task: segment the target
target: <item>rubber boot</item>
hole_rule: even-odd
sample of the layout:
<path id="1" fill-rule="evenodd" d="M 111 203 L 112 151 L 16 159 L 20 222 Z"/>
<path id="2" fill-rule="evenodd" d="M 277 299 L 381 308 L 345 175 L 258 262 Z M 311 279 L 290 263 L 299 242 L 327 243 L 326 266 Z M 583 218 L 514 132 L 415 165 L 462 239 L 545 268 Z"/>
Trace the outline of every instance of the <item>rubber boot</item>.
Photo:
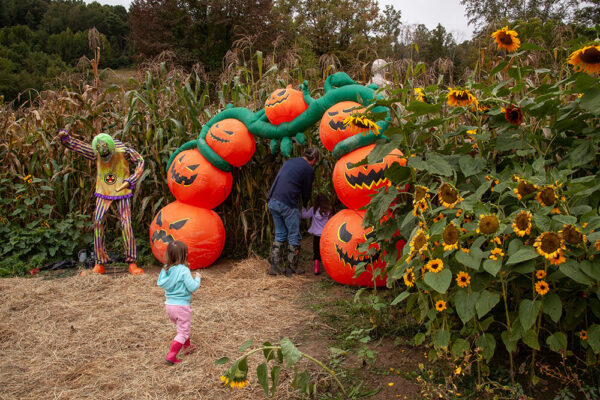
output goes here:
<path id="1" fill-rule="evenodd" d="M 295 273 L 296 274 L 304 274 L 304 269 L 298 266 L 299 262 L 300 249 L 300 245 L 289 245 L 288 249 L 287 260 L 288 264 L 286 270 L 286 276 L 290 276 Z"/>
<path id="2" fill-rule="evenodd" d="M 196 351 L 197 347 L 195 344 L 191 343 L 190 339 L 189 337 L 183 345 L 183 352 L 186 356 L 187 355 L 191 354 Z"/>
<path id="3" fill-rule="evenodd" d="M 268 270 L 269 275 L 275 275 L 282 274 L 282 267 L 281 269 L 283 247 L 285 243 L 276 241 L 273 244 L 271 254 L 271 263 L 269 271 Z"/>
<path id="4" fill-rule="evenodd" d="M 139 268 L 136 263 L 129 263 L 128 269 L 130 274 L 133 275 L 137 275 L 144 274 L 144 273 L 143 269 Z"/>
<path id="5" fill-rule="evenodd" d="M 183 344 L 175 340 L 173 340 L 170 347 L 170 351 L 169 352 L 165 358 L 167 362 L 173 364 L 181 362 L 177 357 L 176 357 L 180 350 Z"/>
<path id="6" fill-rule="evenodd" d="M 314 273 L 315 275 L 319 275 L 320 274 L 319 261 L 320 260 L 315 260 L 314 263 Z"/>

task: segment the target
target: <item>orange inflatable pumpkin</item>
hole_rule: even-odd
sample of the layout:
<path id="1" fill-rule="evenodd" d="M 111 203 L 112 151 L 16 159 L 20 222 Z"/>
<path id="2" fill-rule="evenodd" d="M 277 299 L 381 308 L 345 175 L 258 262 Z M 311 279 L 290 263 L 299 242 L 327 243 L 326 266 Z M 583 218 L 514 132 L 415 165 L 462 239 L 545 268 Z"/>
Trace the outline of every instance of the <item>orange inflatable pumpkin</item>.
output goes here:
<path id="1" fill-rule="evenodd" d="M 272 93 L 265 103 L 265 113 L 269 121 L 274 125 L 278 125 L 284 122 L 289 122 L 306 110 L 308 107 L 304 100 L 303 93 L 300 91 L 292 88 L 292 85 L 288 85 L 286 89 L 279 89 Z"/>
<path id="2" fill-rule="evenodd" d="M 392 163 L 397 162 L 404 166 L 406 164 L 406 160 L 400 150 L 395 149 L 382 160 L 373 164 L 367 164 L 355 167 L 353 165 L 361 161 L 371 152 L 375 145 L 374 144 L 357 149 L 345 155 L 338 160 L 334 168 L 333 175 L 333 184 L 337 195 L 341 202 L 349 208 L 356 209 L 360 208 L 368 204 L 372 195 L 376 193 L 380 188 L 387 187 L 392 183 L 384 176 L 385 171 Z"/>
<path id="3" fill-rule="evenodd" d="M 242 166 L 250 160 L 255 150 L 255 140 L 246 127 L 242 122 L 236 119 L 225 119 L 213 125 L 208 131 L 205 139 L 207 144 L 211 148 L 226 161 L 233 166 L 238 167 Z"/>
<path id="4" fill-rule="evenodd" d="M 322 232 L 320 244 L 320 249 L 323 265 L 330 276 L 334 281 L 344 284 L 356 286 L 373 286 L 373 268 L 378 269 L 384 268 L 385 264 L 379 252 L 369 259 L 364 252 L 358 252 L 358 246 L 366 241 L 373 232 L 373 228 L 363 228 L 362 224 L 365 212 L 357 210 L 344 209 L 339 212 L 328 221 Z M 355 271 L 358 264 L 370 260 L 374 261 L 367 266 L 365 271 L 356 278 L 354 278 Z M 385 286 L 386 281 L 385 276 L 376 278 L 375 283 L 378 287 Z"/>
<path id="5" fill-rule="evenodd" d="M 368 130 L 365 128 L 360 128 L 353 125 L 346 125 L 343 121 L 349 116 L 354 113 L 361 113 L 366 109 L 358 103 L 351 101 L 343 101 L 329 108 L 322 117 L 319 128 L 319 135 L 324 146 L 331 152 L 337 143 L 347 138 Z"/>
<path id="6" fill-rule="evenodd" d="M 223 202 L 227 197 L 231 191 L 233 178 L 231 173 L 221 171 L 208 162 L 197 149 L 183 151 L 176 156 L 167 174 L 167 183 L 170 190 L 177 200 L 195 206 L 210 209 L 214 208 Z"/>
<path id="7" fill-rule="evenodd" d="M 223 249 L 225 241 L 225 229 L 220 217 L 214 211 L 189 205 L 176 201 L 162 208 L 155 217 L 150 226 L 150 241 L 153 254 L 164 265 L 167 245 L 176 239 L 185 242 L 188 247 L 188 260 L 190 269 L 204 268 L 212 264 L 220 255 Z"/>

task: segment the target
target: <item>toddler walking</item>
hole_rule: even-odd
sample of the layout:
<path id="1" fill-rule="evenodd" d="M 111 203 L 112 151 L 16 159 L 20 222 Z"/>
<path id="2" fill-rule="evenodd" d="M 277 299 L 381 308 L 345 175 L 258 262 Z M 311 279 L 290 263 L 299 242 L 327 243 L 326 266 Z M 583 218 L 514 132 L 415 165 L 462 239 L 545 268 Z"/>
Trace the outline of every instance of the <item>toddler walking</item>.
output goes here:
<path id="1" fill-rule="evenodd" d="M 192 312 L 190 301 L 193 293 L 200 287 L 201 281 L 201 275 L 196 271 L 195 278 L 193 278 L 187 263 L 188 253 L 187 245 L 183 242 L 179 241 L 174 241 L 168 244 L 166 251 L 166 265 L 161 271 L 158 278 L 157 284 L 165 290 L 166 302 L 165 300 L 166 311 L 170 319 L 176 326 L 177 330 L 177 334 L 171 343 L 170 350 L 166 357 L 166 361 L 172 364 L 178 363 L 181 361 L 176 357 L 183 346 L 184 354 L 189 354 L 195 350 L 196 346 L 189 341 Z"/>
<path id="2" fill-rule="evenodd" d="M 311 224 L 307 233 L 313 234 L 313 242 L 314 274 L 319 275 L 320 271 L 319 263 L 321 262 L 320 249 L 320 240 L 323 229 L 325 225 L 331 216 L 333 210 L 328 198 L 325 194 L 318 194 L 315 200 L 314 206 L 307 210 L 302 207 L 302 218 L 312 218 Z"/>

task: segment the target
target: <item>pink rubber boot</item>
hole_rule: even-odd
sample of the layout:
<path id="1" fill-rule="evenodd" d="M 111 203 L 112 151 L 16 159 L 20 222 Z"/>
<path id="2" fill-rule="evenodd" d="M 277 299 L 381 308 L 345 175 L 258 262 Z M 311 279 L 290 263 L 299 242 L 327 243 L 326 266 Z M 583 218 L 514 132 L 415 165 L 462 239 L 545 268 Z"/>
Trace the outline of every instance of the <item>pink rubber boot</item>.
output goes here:
<path id="1" fill-rule="evenodd" d="M 320 271 L 319 266 L 319 261 L 317 260 L 315 260 L 314 270 L 314 274 L 317 275 L 319 275 Z"/>
<path id="2" fill-rule="evenodd" d="M 171 344 L 170 350 L 166 357 L 166 361 L 172 364 L 182 362 L 176 357 L 180 350 L 183 344 L 177 341 L 173 340 Z"/>
<path id="3" fill-rule="evenodd" d="M 197 347 L 195 344 L 191 343 L 189 337 L 183 345 L 183 351 L 185 355 L 187 355 L 191 354 L 196 351 Z"/>

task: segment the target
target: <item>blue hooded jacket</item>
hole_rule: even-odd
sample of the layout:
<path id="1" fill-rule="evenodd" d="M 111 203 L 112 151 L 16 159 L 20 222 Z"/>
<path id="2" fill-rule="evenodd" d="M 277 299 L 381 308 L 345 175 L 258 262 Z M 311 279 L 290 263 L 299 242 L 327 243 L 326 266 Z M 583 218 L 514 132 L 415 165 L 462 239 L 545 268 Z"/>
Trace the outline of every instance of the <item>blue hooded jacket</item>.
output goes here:
<path id="1" fill-rule="evenodd" d="M 179 264 L 169 268 L 168 272 L 163 269 L 161 271 L 158 278 L 157 285 L 164 289 L 166 298 L 165 304 L 174 305 L 189 305 L 193 293 L 200 287 L 201 281 L 201 277 L 193 278 L 191 272 L 187 266 Z"/>

